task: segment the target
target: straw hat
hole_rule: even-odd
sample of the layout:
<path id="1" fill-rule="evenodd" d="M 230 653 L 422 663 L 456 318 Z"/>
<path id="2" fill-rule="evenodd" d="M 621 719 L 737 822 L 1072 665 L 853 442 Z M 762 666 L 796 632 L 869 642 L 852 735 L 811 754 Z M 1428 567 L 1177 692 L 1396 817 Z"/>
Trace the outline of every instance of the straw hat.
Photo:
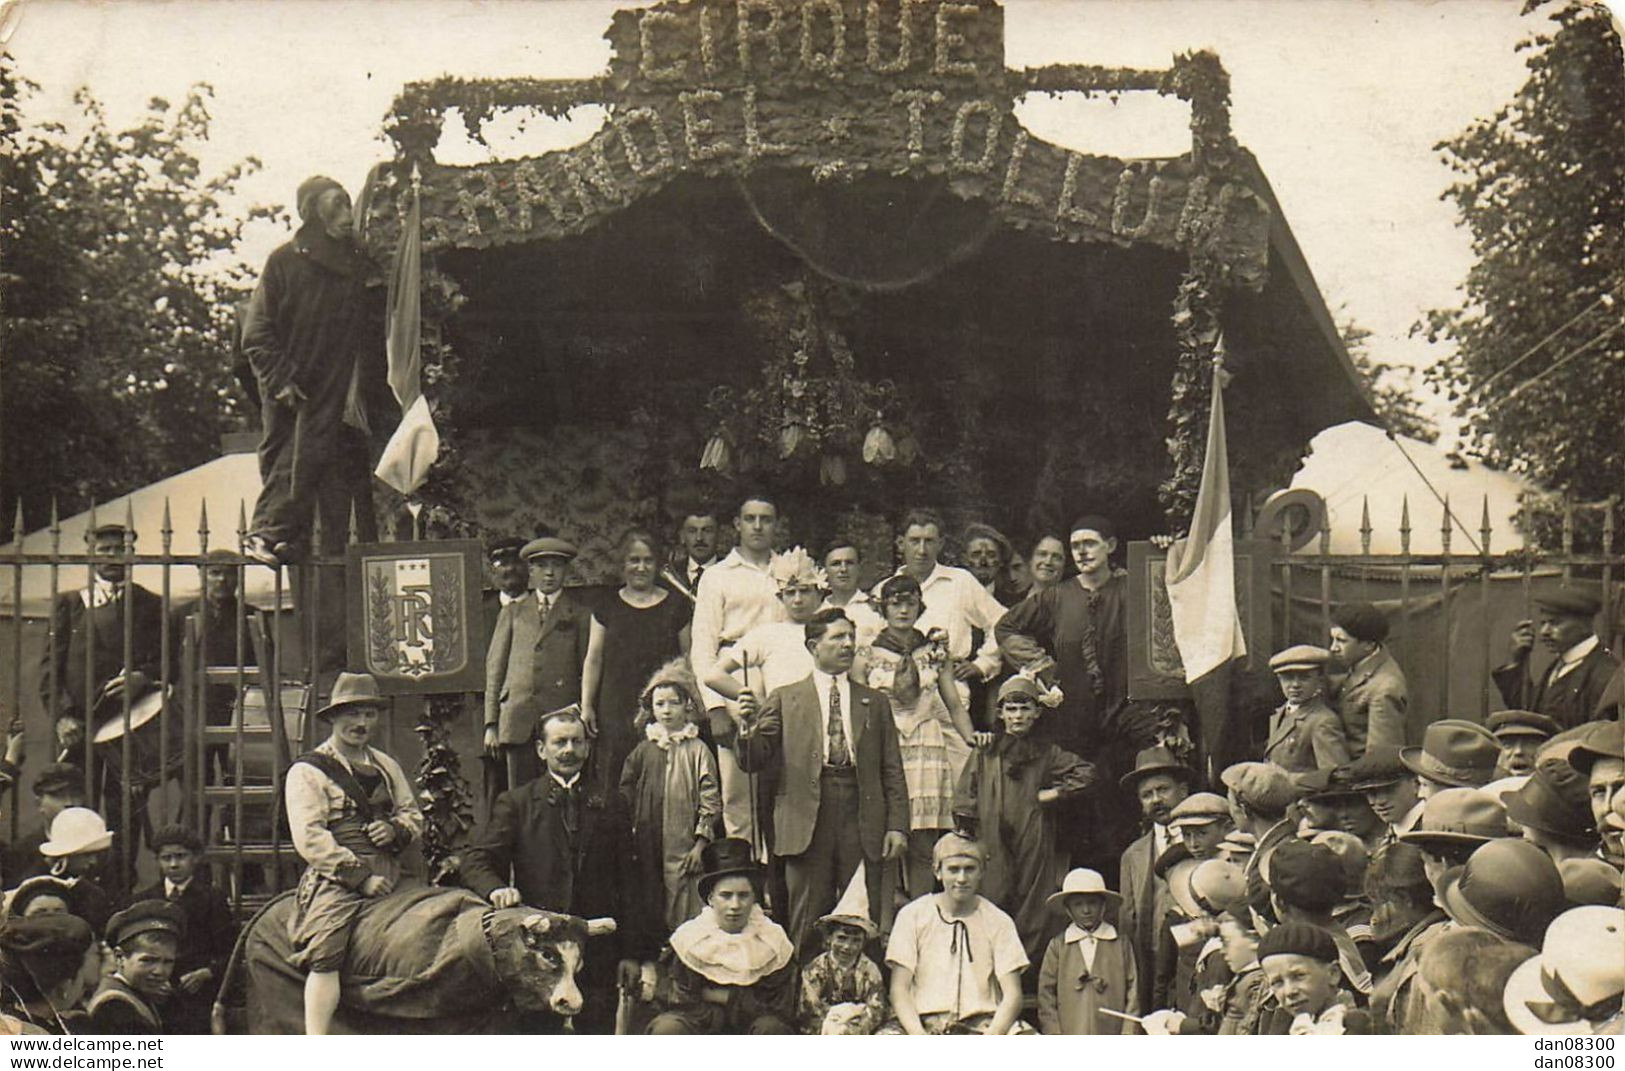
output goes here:
<path id="1" fill-rule="evenodd" d="M 1079 895 L 1102 895 L 1113 903 L 1120 903 L 1122 899 L 1120 894 L 1106 887 L 1103 877 L 1095 870 L 1084 868 L 1077 868 L 1068 872 L 1059 891 L 1050 895 L 1046 901 L 1046 905 L 1052 912 L 1065 913 L 1065 900 L 1070 896 Z"/>
<path id="2" fill-rule="evenodd" d="M 1594 905 L 1574 908 L 1558 916 L 1547 927 L 1541 953 L 1518 966 L 1509 977 L 1503 995 L 1503 1007 L 1512 1025 L 1523 1035 L 1588 1035 L 1601 1033 L 1609 1020 L 1620 1016 L 1622 995 L 1625 991 L 1625 910 Z"/>
<path id="3" fill-rule="evenodd" d="M 92 809 L 83 807 L 69 807 L 61 811 L 52 821 L 49 832 L 49 838 L 39 849 L 42 855 L 56 857 L 100 851 L 111 847 L 113 836 L 101 815 Z"/>

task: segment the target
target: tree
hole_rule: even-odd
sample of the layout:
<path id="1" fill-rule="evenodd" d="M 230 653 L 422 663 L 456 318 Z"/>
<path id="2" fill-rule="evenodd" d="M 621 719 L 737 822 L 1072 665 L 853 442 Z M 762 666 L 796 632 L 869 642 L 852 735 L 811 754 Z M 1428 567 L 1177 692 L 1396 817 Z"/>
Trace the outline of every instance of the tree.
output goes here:
<path id="1" fill-rule="evenodd" d="M 142 121 L 128 130 L 110 130 L 102 106 L 84 89 L 75 94 L 84 132 L 72 137 L 60 124 L 25 128 L 21 108 L 34 87 L 0 57 L 0 432 L 0 509 L 9 521 L 19 499 L 31 524 L 43 523 L 53 494 L 67 513 L 217 456 L 219 433 L 235 424 L 239 404 L 232 387 L 233 306 L 246 295 L 248 268 L 230 257 L 246 222 L 275 214 L 258 206 L 240 218 L 227 215 L 221 204 L 260 163 L 251 157 L 214 178 L 204 178 L 194 149 L 209 138 L 208 86 L 194 86 L 178 109 L 155 97 Z"/>
<path id="2" fill-rule="evenodd" d="M 1378 361 L 1370 355 L 1368 344 L 1372 332 L 1355 321 L 1340 309 L 1339 333 L 1357 372 L 1361 377 L 1377 414 L 1389 431 L 1431 444 L 1438 439 L 1439 429 L 1424 411 L 1415 393 L 1416 368 Z"/>
<path id="3" fill-rule="evenodd" d="M 1507 106 L 1435 148 L 1461 178 L 1446 191 L 1472 235 L 1476 258 L 1460 308 L 1433 310 L 1418 327 L 1430 341 L 1452 340 L 1456 351 L 1429 371 L 1429 379 L 1453 400 L 1474 454 L 1583 500 L 1616 495 L 1625 487 L 1625 436 L 1620 430 L 1625 409 L 1625 334 L 1620 305 L 1625 299 L 1625 77 L 1620 40 L 1603 5 L 1568 0 L 1557 4 L 1529 3 L 1525 15 L 1541 9 L 1547 25 L 1519 48 L 1529 50 L 1529 78 Z"/>

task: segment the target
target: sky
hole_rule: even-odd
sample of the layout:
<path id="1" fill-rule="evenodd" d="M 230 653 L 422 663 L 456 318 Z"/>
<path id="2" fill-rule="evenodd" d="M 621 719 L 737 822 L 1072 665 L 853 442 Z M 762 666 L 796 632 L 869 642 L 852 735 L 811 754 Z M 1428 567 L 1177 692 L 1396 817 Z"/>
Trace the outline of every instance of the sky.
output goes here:
<path id="1" fill-rule="evenodd" d="M 1164 68 L 1176 52 L 1205 47 L 1217 52 L 1232 77 L 1232 121 L 1238 140 L 1259 158 L 1331 310 L 1370 329 L 1373 358 L 1421 368 L 1441 354 L 1409 331 L 1428 309 L 1455 305 L 1472 258 L 1468 235 L 1441 196 L 1453 177 L 1432 147 L 1509 101 L 1528 73 L 1513 45 L 1541 26 L 1538 17 L 1520 17 L 1521 0 L 1006 0 L 1006 62 L 1012 67 L 1078 63 Z M 72 120 L 71 93 L 84 85 L 103 101 L 114 126 L 134 123 L 154 95 L 177 103 L 194 82 L 214 87 L 212 141 L 200 157 L 214 171 L 251 154 L 264 165 L 242 185 L 246 202 L 287 205 L 303 177 L 324 172 L 355 188 L 371 164 L 390 155 L 381 119 L 403 83 L 445 75 L 579 77 L 602 72 L 610 55 L 602 34 L 619 4 L 589 0 L 13 0 L 0 25 L 20 71 L 43 87 L 26 112 L 32 121 Z M 1178 102 L 1140 94 L 1115 107 L 1103 101 L 1033 98 L 1017 109 L 1030 130 L 1065 147 L 1110 154 L 1172 155 L 1188 148 L 1188 111 Z M 511 155 L 580 141 L 594 130 L 600 113 L 586 108 L 508 148 Z M 489 152 L 459 137 L 460 127 L 448 130 L 436 158 L 449 163 L 475 163 Z M 257 265 L 287 233 L 268 224 L 248 233 L 240 255 Z M 1447 409 L 1434 398 L 1429 410 L 1444 419 Z"/>

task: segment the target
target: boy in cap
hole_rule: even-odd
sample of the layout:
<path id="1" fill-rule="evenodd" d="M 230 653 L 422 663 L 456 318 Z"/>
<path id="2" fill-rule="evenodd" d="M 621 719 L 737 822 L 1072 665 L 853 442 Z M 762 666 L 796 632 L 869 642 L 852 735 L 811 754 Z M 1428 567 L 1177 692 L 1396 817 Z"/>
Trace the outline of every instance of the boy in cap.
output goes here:
<path id="1" fill-rule="evenodd" d="M 1370 1034 L 1372 1030 L 1369 1014 L 1354 1006 L 1354 999 L 1340 988 L 1339 949 L 1331 931 L 1309 923 L 1293 921 L 1275 926 L 1259 940 L 1258 959 L 1278 1013 L 1265 1018 L 1259 1033 L 1270 1034 L 1314 1035 Z"/>
<path id="2" fill-rule="evenodd" d="M 1286 701 L 1272 714 L 1264 758 L 1294 775 L 1345 764 L 1350 761 L 1349 747 L 1341 719 L 1324 701 L 1327 683 L 1325 670 L 1331 654 L 1323 648 L 1310 645 L 1296 645 L 1279 652 L 1270 659 L 1269 667 L 1276 676 Z"/>
<path id="3" fill-rule="evenodd" d="M 1418 778 L 1400 761 L 1400 748 L 1392 747 L 1368 748 L 1365 755 L 1345 769 L 1348 787 L 1363 794 L 1367 805 L 1384 824 L 1385 828 L 1378 850 L 1393 842 L 1398 835 L 1413 828 L 1421 816 L 1423 805 L 1418 796 Z"/>
<path id="4" fill-rule="evenodd" d="M 891 1001 L 895 1018 L 880 1030 L 887 1034 L 1003 1034 L 1020 1031 L 1017 1017 L 1021 1008 L 1021 974 L 1030 965 L 1013 920 L 979 892 L 988 854 L 980 844 L 955 832 L 940 837 L 933 851 L 935 872 L 943 891 L 922 896 L 899 910 L 887 945 L 886 960 L 891 969 Z"/>
<path id="5" fill-rule="evenodd" d="M 1494 670 L 1491 675 L 1506 705 L 1550 716 L 1562 729 L 1574 728 L 1592 719 L 1610 680 L 1620 667 L 1619 659 L 1604 646 L 1592 626 L 1602 606 L 1600 592 L 1591 585 L 1574 584 L 1544 591 L 1533 598 L 1540 618 L 1538 632 L 1534 621 L 1520 621 L 1512 632 L 1512 656 L 1508 663 Z M 1530 671 L 1530 656 L 1537 638 L 1555 657 L 1537 680 Z"/>
<path id="6" fill-rule="evenodd" d="M 1561 730 L 1554 720 L 1542 714 L 1521 710 L 1503 710 L 1490 715 L 1487 725 L 1502 749 L 1495 770 L 1497 777 L 1527 776 L 1535 772 L 1537 754 L 1542 746 Z"/>
<path id="7" fill-rule="evenodd" d="M 1246 896 L 1246 877 L 1238 866 L 1225 860 L 1211 859 L 1184 870 L 1175 888 L 1176 897 L 1192 921 L 1185 925 L 1184 944 L 1197 950 L 1190 989 L 1177 1007 L 1164 1008 L 1147 1016 L 1144 1025 L 1147 1033 L 1219 1034 L 1247 1032 L 1239 1028 L 1242 1019 L 1256 1016 L 1258 978 L 1246 979 L 1248 973 L 1256 974 L 1256 942 Z"/>
<path id="8" fill-rule="evenodd" d="M 862 863 L 833 911 L 817 920 L 824 939 L 825 950 L 809 962 L 801 971 L 802 994 L 800 1024 L 805 1034 L 823 1034 L 832 1009 L 840 1005 L 856 1005 L 856 1014 L 846 1017 L 841 1033 L 872 1034 L 887 1019 L 886 987 L 878 966 L 864 954 L 864 945 L 878 936 L 878 929 L 870 918 L 865 867 Z"/>
<path id="9" fill-rule="evenodd" d="M 1094 766 L 1051 742 L 1036 740 L 1032 732 L 1041 712 L 1041 688 L 1035 680 L 1018 673 L 1001 684 L 998 696 L 999 714 L 1006 731 L 989 746 L 977 749 L 961 772 L 952 808 L 958 826 L 979 836 L 986 859 L 985 889 L 987 897 L 1014 917 L 1030 962 L 1048 937 L 1047 890 L 1057 887 L 1070 859 L 1058 841 L 1057 805 L 1087 792 L 1097 779 Z"/>
<path id="10" fill-rule="evenodd" d="M 1295 922 L 1307 923 L 1325 930 L 1334 941 L 1345 977 L 1353 988 L 1362 995 L 1369 994 L 1373 982 L 1362 952 L 1350 934 L 1335 919 L 1333 912 L 1343 900 L 1346 882 L 1343 863 L 1330 847 L 1301 840 L 1289 840 L 1281 844 L 1267 859 L 1265 879 L 1271 892 L 1270 904 L 1274 915 L 1283 924 Z"/>
<path id="11" fill-rule="evenodd" d="M 591 611 L 563 587 L 569 568 L 578 551 L 572 543 L 550 534 L 527 542 L 520 553 L 528 564 L 535 591 L 501 608 L 487 653 L 484 746 L 486 755 L 503 759 L 509 790 L 520 788 L 541 774 L 541 766 L 532 743 L 536 723 L 529 711 L 552 711 L 580 702 L 582 673 L 590 637 Z M 596 730 L 593 719 L 585 710 L 582 715 L 590 733 Z M 537 703 L 524 703 L 533 696 Z"/>
<path id="12" fill-rule="evenodd" d="M 288 964 L 307 973 L 304 991 L 305 1033 L 326 1034 L 340 999 L 340 976 L 352 932 L 367 899 L 387 895 L 401 878 L 398 854 L 423 832 L 423 818 L 412 785 L 395 759 L 371 746 L 372 730 L 385 705 L 376 681 L 370 674 L 340 673 L 327 704 L 316 712 L 316 719 L 330 723 L 329 739 L 291 764 L 285 779 L 286 808 L 294 848 L 308 866 L 301 878 L 291 928 L 293 951 Z"/>
<path id="13" fill-rule="evenodd" d="M 173 825 L 157 831 L 151 842 L 161 876 L 157 882 L 132 894 L 131 901 L 164 900 L 178 907 L 186 924 L 179 939 L 175 969 L 175 992 L 166 1011 L 166 1027 L 172 1033 L 209 1034 L 212 1007 L 237 935 L 237 927 L 224 892 L 214 887 L 198 869 L 203 860 L 203 841 L 186 826 Z"/>
<path id="14" fill-rule="evenodd" d="M 1069 925 L 1049 942 L 1041 965 L 1037 994 L 1040 1033 L 1081 1035 L 1133 1033 L 1133 1022 L 1103 1014 L 1100 1009 L 1109 1009 L 1133 1016 L 1139 1013 L 1136 958 L 1132 946 L 1107 919 L 1108 909 L 1121 903 L 1120 895 L 1107 888 L 1101 875 L 1087 868 L 1069 871 L 1059 891 L 1047 899 L 1051 911 L 1066 916 Z"/>
<path id="15" fill-rule="evenodd" d="M 1333 613 L 1330 631 L 1330 651 L 1348 671 L 1339 686 L 1335 700 L 1352 755 L 1358 759 L 1369 747 L 1403 746 L 1406 739 L 1407 686 L 1404 672 L 1384 645 L 1389 631 L 1387 617 L 1372 604 L 1363 602 L 1341 606 Z"/>
<path id="16" fill-rule="evenodd" d="M 176 962 L 177 947 L 186 922 L 179 908 L 162 900 L 142 900 L 114 916 L 109 923 L 106 936 L 114 954 L 115 971 L 104 979 L 87 1006 L 92 1033 L 118 1035 L 170 1033 L 160 1013 L 173 992 L 170 978 Z"/>
<path id="17" fill-rule="evenodd" d="M 1153 970 L 1152 1007 L 1186 1009 L 1194 1003 L 1196 964 L 1205 939 L 1214 935 L 1210 916 L 1196 905 L 1189 893 L 1190 875 L 1200 863 L 1216 859 L 1219 846 L 1231 828 L 1231 814 L 1226 798 L 1205 792 L 1190 795 L 1171 811 L 1170 826 L 1178 831 L 1181 839 L 1158 861 L 1157 870 L 1167 878 L 1171 902 L 1159 924 Z"/>
<path id="18" fill-rule="evenodd" d="M 1422 746 L 1402 748 L 1400 762 L 1418 777 L 1418 798 L 1424 800 L 1443 788 L 1480 788 L 1495 779 L 1495 769 L 1501 753 L 1500 743 L 1485 727 L 1463 719 L 1443 719 L 1430 724 L 1425 731 Z"/>

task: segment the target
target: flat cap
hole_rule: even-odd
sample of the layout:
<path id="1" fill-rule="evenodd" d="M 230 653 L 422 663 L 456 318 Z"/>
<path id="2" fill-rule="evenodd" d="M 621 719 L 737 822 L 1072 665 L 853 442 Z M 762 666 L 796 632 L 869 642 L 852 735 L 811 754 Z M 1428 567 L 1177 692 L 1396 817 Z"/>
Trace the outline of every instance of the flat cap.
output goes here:
<path id="1" fill-rule="evenodd" d="M 36 796 L 57 795 L 83 790 L 85 781 L 84 771 L 81 767 L 70 763 L 59 762 L 43 766 L 36 775 L 32 783 L 32 791 Z"/>
<path id="2" fill-rule="evenodd" d="M 1191 794 L 1174 806 L 1170 813 L 1169 826 L 1177 828 L 1205 825 L 1218 821 L 1227 820 L 1231 817 L 1226 799 L 1213 793 L 1201 792 Z"/>
<path id="3" fill-rule="evenodd" d="M 1221 782 L 1236 795 L 1237 799 L 1252 810 L 1271 816 L 1281 816 L 1296 797 L 1296 791 L 1286 770 L 1271 763 L 1251 761 L 1230 765 L 1221 774 Z"/>
<path id="4" fill-rule="evenodd" d="M 1600 594 L 1594 587 L 1577 585 L 1566 585 L 1534 594 L 1533 601 L 1536 606 L 1550 612 L 1592 618 L 1600 611 L 1602 604 Z"/>
<path id="5" fill-rule="evenodd" d="M 186 923 L 184 915 L 179 907 L 164 900 L 150 899 L 137 902 L 113 916 L 108 922 L 106 934 L 108 943 L 116 948 L 144 933 L 162 933 L 172 935 L 178 940 L 184 935 Z"/>
<path id="6" fill-rule="evenodd" d="M 556 536 L 543 536 L 528 542 L 522 547 L 521 556 L 528 561 L 548 557 L 560 557 L 573 560 L 578 554 L 577 548 L 569 542 Z"/>
<path id="7" fill-rule="evenodd" d="M 1625 723 L 1618 721 L 1592 723 L 1581 735 L 1578 741 L 1568 752 L 1568 764 L 1582 776 L 1589 776 L 1592 767 L 1599 758 L 1625 758 Z"/>
<path id="8" fill-rule="evenodd" d="M 1488 728 L 1497 739 L 1516 736 L 1536 736 L 1544 739 L 1554 736 L 1560 731 L 1560 727 L 1554 719 L 1539 713 L 1525 710 L 1509 709 L 1491 714 L 1488 720 Z"/>
<path id="9" fill-rule="evenodd" d="M 1385 745 L 1368 749 L 1362 757 L 1344 768 L 1350 789 L 1362 792 L 1395 784 L 1415 776 L 1400 759 L 1400 747 Z"/>
<path id="10" fill-rule="evenodd" d="M 1271 671 L 1277 673 L 1295 670 L 1324 670 L 1331 657 L 1330 652 L 1322 647 L 1306 644 L 1299 644 L 1284 649 L 1270 658 L 1269 667 Z"/>

